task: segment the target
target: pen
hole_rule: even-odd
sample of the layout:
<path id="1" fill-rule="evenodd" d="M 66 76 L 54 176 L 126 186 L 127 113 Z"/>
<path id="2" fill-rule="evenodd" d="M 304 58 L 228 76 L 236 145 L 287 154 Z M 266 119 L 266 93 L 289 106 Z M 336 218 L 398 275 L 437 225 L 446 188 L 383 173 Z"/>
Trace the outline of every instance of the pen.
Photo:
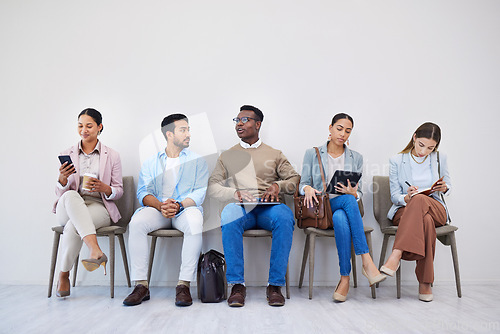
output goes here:
<path id="1" fill-rule="evenodd" d="M 410 187 L 411 187 L 411 184 L 407 181 L 405 181 L 406 184 Z"/>

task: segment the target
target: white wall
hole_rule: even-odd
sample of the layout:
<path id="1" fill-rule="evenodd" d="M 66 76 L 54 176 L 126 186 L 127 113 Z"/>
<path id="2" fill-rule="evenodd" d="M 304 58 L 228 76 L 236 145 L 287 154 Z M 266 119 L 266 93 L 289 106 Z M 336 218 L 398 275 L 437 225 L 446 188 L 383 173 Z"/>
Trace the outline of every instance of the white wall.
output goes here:
<path id="1" fill-rule="evenodd" d="M 0 259 L 0 284 L 43 284 L 47 282 L 52 238 L 54 187 L 58 169 L 57 153 L 77 142 L 76 116 L 85 107 L 95 107 L 103 113 L 105 128 L 101 140 L 121 153 L 124 175 L 138 175 L 140 164 L 140 142 L 155 130 L 165 115 L 175 112 L 207 116 L 211 132 L 203 128 L 193 129 L 193 139 L 201 135 L 212 138 L 218 152 L 238 142 L 231 121 L 242 104 L 255 104 L 266 114 L 261 136 L 268 144 L 281 149 L 299 170 L 305 149 L 324 142 L 332 115 L 346 111 L 356 119 L 350 147 L 365 155 L 365 224 L 375 227 L 373 239 L 376 264 L 379 258 L 381 235 L 373 215 L 369 185 L 372 175 L 388 174 L 388 158 L 403 148 L 418 125 L 431 120 L 443 127 L 442 151 L 448 154 L 454 190 L 448 202 L 453 221 L 459 228 L 457 236 L 462 281 L 499 281 L 496 241 L 500 231 L 496 211 L 499 183 L 496 173 L 499 159 L 496 151 L 500 104 L 498 97 L 500 89 L 500 2 L 492 0 L 374 1 L 194 1 L 31 1 L 5 0 L 0 3 L 0 93 L 2 160 Z M 178 273 L 180 242 L 160 242 L 152 284 L 174 284 Z M 253 285 L 266 282 L 270 244 L 268 240 L 246 240 L 247 281 Z M 317 250 L 315 283 L 334 285 L 338 279 L 338 258 L 331 241 L 319 240 Z M 438 244 L 436 254 L 436 282 L 454 281 L 449 248 Z M 296 230 L 290 259 L 292 284 L 297 282 L 304 240 L 302 231 Z M 203 249 L 222 248 L 218 229 L 207 232 Z M 84 284 L 106 284 L 103 274 L 79 272 Z M 414 283 L 413 264 L 406 264 L 403 278 Z M 124 284 L 122 263 L 117 261 L 117 284 Z M 206 224 L 217 226 L 216 214 L 212 211 Z M 107 251 L 107 241 L 100 244 Z"/>

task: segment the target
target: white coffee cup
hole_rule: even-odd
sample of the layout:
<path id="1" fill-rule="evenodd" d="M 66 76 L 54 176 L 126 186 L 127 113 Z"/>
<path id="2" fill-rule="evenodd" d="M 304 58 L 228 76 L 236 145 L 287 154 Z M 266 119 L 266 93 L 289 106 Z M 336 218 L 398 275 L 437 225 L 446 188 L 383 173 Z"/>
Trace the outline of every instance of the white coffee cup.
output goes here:
<path id="1" fill-rule="evenodd" d="M 83 175 L 82 188 L 83 190 L 90 191 L 92 190 L 90 183 L 91 178 L 97 178 L 97 175 L 90 173 L 86 173 Z"/>

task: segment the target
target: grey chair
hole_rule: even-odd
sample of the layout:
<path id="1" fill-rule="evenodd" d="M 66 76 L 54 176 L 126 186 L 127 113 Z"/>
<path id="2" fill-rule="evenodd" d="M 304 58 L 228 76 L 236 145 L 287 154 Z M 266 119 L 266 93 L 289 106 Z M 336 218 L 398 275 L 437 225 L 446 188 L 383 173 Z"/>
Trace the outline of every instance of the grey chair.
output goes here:
<path id="1" fill-rule="evenodd" d="M 312 299 L 313 291 L 314 270 L 315 252 L 315 243 L 316 237 L 328 237 L 335 238 L 335 233 L 333 229 L 324 230 L 311 227 L 303 229 L 306 237 L 301 269 L 298 288 L 301 288 L 303 284 L 304 273 L 307 260 L 309 257 L 309 299 Z M 353 279 L 353 287 L 357 289 L 357 281 L 356 258 L 354 248 L 351 246 L 351 256 Z M 364 226 L 364 231 L 369 249 L 369 254 L 373 259 L 372 250 L 371 233 L 374 228 Z M 358 203 L 361 215 L 364 216 L 364 209 L 362 201 L 361 199 Z M 375 286 L 371 287 L 372 298 L 376 299 L 376 293 Z"/>
<path id="2" fill-rule="evenodd" d="M 174 228 L 160 228 L 147 234 L 152 237 L 151 247 L 150 249 L 148 270 L 147 277 L 148 283 L 150 283 L 151 276 L 152 272 L 153 264 L 157 241 L 158 238 L 183 238 L 184 234 L 183 232 Z M 203 209 L 203 214 L 204 222 L 210 215 L 210 207 L 208 198 L 206 198 L 202 205 Z M 200 293 L 198 289 L 198 297 L 200 297 Z"/>
<path id="3" fill-rule="evenodd" d="M 384 264 L 388 243 L 391 236 L 395 236 L 398 228 L 387 218 L 387 214 L 392 205 L 390 194 L 389 176 L 373 176 L 373 209 L 375 218 L 379 224 L 384 237 L 381 252 L 379 266 L 380 267 Z M 437 238 L 443 245 L 450 246 L 452 257 L 455 275 L 457 293 L 458 297 L 462 297 L 457 249 L 455 236 L 455 232 L 459 228 L 451 225 L 446 225 L 441 227 L 436 227 Z M 401 298 L 401 264 L 396 273 L 397 291 L 397 298 Z"/>
<path id="4" fill-rule="evenodd" d="M 155 255 L 156 247 L 156 243 L 159 238 L 184 238 L 184 233 L 174 228 L 162 228 L 149 233 L 148 234 L 151 238 L 151 249 L 149 252 L 149 256 L 148 279 L 148 284 L 151 280 L 151 273 L 153 269 L 153 262 Z M 224 276 L 224 285 L 226 288 L 224 294 L 224 299 L 228 298 L 227 297 L 227 283 Z M 199 288 L 201 286 L 197 283 L 197 291 L 198 299 L 201 299 L 201 292 Z M 198 281 L 200 278 L 200 274 L 198 271 L 196 278 Z M 224 270 L 225 272 L 225 265 Z"/>
<path id="5" fill-rule="evenodd" d="M 263 229 L 251 229 L 244 231 L 243 236 L 244 237 L 251 237 L 255 238 L 264 237 L 268 237 L 272 238 L 272 231 L 270 231 Z M 285 278 L 286 284 L 286 299 L 290 299 L 289 275 L 289 268 L 287 263 L 287 269 Z"/>
<path id="6" fill-rule="evenodd" d="M 148 233 L 148 235 L 152 237 L 151 247 L 149 257 L 149 262 L 147 278 L 149 284 L 150 281 L 153 265 L 154 256 L 156 248 L 157 240 L 159 237 L 168 238 L 174 238 L 178 237 L 183 238 L 184 235 L 183 232 L 178 230 L 174 228 L 162 228 Z M 199 284 L 197 284 L 197 289 L 198 287 L 197 294 L 199 299 L 201 299 L 201 292 L 199 289 Z M 226 299 L 227 289 L 227 283 L 225 280 L 224 284 L 226 288 L 225 291 L 225 295 L 224 299 Z M 197 280 L 199 280 L 199 271 L 197 274 Z"/>
<path id="7" fill-rule="evenodd" d="M 128 286 L 131 287 L 131 283 L 125 246 L 123 235 L 126 231 L 128 225 L 134 211 L 135 191 L 134 181 L 132 176 L 125 176 L 123 179 L 123 196 L 115 202 L 122 217 L 117 223 L 110 226 L 103 227 L 96 230 L 97 237 L 109 237 L 109 253 L 108 253 L 110 272 L 110 292 L 111 298 L 114 298 L 115 254 L 115 236 L 117 237 L 120 245 Z M 54 232 L 53 246 L 49 279 L 48 297 L 51 297 L 57 259 L 59 242 L 64 230 L 64 226 L 56 226 L 51 228 Z M 79 258 L 78 256 L 74 264 L 72 286 L 75 287 Z"/>
<path id="8" fill-rule="evenodd" d="M 149 262 L 147 278 L 149 284 L 150 281 L 152 270 L 155 251 L 156 247 L 157 239 L 158 237 L 169 238 L 175 238 L 179 237 L 183 239 L 184 233 L 174 228 L 161 228 L 163 229 L 158 229 L 147 234 L 152 237 L 151 247 L 149 257 Z"/>

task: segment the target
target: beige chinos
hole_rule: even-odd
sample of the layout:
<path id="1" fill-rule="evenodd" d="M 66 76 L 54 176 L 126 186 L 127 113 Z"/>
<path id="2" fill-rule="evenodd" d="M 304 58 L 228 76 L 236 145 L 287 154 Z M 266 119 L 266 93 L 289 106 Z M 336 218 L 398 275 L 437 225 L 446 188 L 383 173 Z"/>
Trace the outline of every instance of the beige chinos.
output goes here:
<path id="1" fill-rule="evenodd" d="M 70 271 L 78 256 L 83 242 L 82 239 L 86 236 L 96 233 L 96 229 L 106 226 L 111 224 L 110 216 L 103 203 L 99 199 L 88 196 L 81 196 L 77 191 L 69 190 L 64 193 L 60 198 L 56 207 L 56 218 L 59 224 L 64 227 L 61 250 L 62 259 L 60 267 L 60 271 L 66 272 Z"/>

